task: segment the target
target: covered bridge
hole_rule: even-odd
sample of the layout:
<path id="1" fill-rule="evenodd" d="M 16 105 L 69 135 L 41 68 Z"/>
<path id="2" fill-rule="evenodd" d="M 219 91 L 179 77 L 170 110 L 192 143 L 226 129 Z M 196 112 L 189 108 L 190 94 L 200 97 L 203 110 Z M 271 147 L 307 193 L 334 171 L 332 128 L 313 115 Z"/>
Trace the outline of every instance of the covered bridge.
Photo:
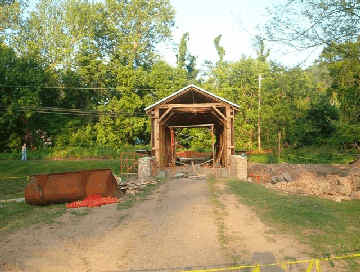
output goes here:
<path id="1" fill-rule="evenodd" d="M 176 149 L 174 135 L 174 129 L 188 127 L 192 128 L 199 127 L 209 127 L 213 134 L 213 147 L 213 166 L 230 167 L 231 163 L 231 155 L 234 154 L 234 117 L 236 112 L 240 107 L 233 103 L 212 93 L 194 85 L 190 85 L 172 94 L 145 108 L 146 113 L 150 116 L 152 129 L 151 134 L 151 138 L 152 154 L 155 158 L 157 166 L 161 168 L 175 165 Z"/>

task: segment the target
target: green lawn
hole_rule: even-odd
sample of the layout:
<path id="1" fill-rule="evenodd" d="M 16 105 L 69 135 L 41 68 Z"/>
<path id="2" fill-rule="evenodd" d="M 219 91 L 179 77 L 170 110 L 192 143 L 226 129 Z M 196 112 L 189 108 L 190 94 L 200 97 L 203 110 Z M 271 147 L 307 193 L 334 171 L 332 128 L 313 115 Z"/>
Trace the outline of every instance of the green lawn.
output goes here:
<path id="1" fill-rule="evenodd" d="M 249 154 L 249 162 L 264 163 L 276 163 L 283 162 L 297 164 L 347 164 L 355 160 L 359 157 L 353 152 L 347 151 L 349 152 L 342 151 L 332 147 L 326 146 L 310 146 L 294 149 L 296 148 L 292 148 L 284 149 L 281 154 L 280 161 L 277 155 L 272 153 L 258 154 Z"/>
<path id="2" fill-rule="evenodd" d="M 314 250 L 314 257 L 322 257 L 331 254 L 340 255 L 349 252 L 355 251 L 360 252 L 360 237 L 359 233 L 360 225 L 360 200 L 355 200 L 338 203 L 328 200 L 311 197 L 292 195 L 288 195 L 265 188 L 261 185 L 232 180 L 228 184 L 230 191 L 238 196 L 239 201 L 249 206 L 253 207 L 262 220 L 278 230 L 287 233 L 294 234 L 301 241 L 310 245 Z M 359 271 L 360 266 L 351 260 L 349 271 Z"/>

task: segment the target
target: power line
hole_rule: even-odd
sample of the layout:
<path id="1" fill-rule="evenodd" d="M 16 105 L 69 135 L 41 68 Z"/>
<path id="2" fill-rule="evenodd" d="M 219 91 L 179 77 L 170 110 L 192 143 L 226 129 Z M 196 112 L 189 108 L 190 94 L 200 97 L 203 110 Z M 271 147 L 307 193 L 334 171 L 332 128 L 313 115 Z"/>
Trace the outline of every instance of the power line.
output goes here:
<path id="1" fill-rule="evenodd" d="M 12 109 L 16 111 L 31 111 L 41 113 L 47 113 L 63 115 L 69 115 L 92 116 L 96 116 L 101 117 L 99 116 L 121 117 L 119 116 L 126 117 L 143 117 L 148 116 L 144 113 L 132 113 L 121 111 L 116 112 L 112 111 L 87 110 L 87 111 L 79 109 L 70 109 L 54 107 L 39 107 L 23 106 L 21 107 L 13 107 Z M 5 106 L 0 106 L 0 110 L 5 111 L 9 110 Z"/>
<path id="2" fill-rule="evenodd" d="M 75 87 L 55 86 L 41 86 L 21 85 L 0 85 L 0 88 L 32 88 L 51 89 L 62 89 L 81 90 L 126 90 L 130 89 L 139 90 L 155 90 L 160 88 L 143 88 L 139 87 L 139 88 L 115 87 Z M 164 88 L 162 89 L 166 89 L 168 88 Z"/>

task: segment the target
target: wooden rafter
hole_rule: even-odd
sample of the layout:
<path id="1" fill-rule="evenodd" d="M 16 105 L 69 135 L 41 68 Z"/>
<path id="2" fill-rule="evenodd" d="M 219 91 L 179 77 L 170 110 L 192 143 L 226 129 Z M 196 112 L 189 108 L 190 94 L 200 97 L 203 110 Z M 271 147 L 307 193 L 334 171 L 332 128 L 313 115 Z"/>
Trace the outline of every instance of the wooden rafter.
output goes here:
<path id="1" fill-rule="evenodd" d="M 160 122 L 163 124 L 167 122 L 175 113 L 176 112 L 172 111 L 168 114 L 167 113 L 167 117 L 166 117 Z"/>
<path id="2" fill-rule="evenodd" d="M 226 118 L 221 111 L 220 111 L 214 106 L 212 106 L 212 108 L 219 116 L 223 118 L 223 120 L 226 120 Z"/>
<path id="3" fill-rule="evenodd" d="M 171 107 L 167 107 L 169 108 L 162 114 L 160 118 L 160 123 L 164 118 L 164 116 L 165 118 L 167 114 L 171 111 L 173 107 L 169 106 Z"/>

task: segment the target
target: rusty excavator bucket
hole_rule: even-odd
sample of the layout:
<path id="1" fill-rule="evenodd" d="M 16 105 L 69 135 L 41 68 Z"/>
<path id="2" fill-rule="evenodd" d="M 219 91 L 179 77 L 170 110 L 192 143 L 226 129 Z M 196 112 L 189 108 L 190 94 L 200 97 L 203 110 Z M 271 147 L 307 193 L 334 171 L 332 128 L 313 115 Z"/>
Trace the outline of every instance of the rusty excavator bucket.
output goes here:
<path id="1" fill-rule="evenodd" d="M 111 169 L 99 169 L 95 170 L 88 170 L 62 173 L 37 175 L 31 176 L 30 182 L 25 189 L 25 199 L 26 203 L 36 205 L 45 205 L 55 203 L 61 203 L 75 201 L 84 199 L 84 198 L 95 194 L 103 196 L 114 196 L 116 192 L 117 186 L 116 180 L 112 173 Z"/>

